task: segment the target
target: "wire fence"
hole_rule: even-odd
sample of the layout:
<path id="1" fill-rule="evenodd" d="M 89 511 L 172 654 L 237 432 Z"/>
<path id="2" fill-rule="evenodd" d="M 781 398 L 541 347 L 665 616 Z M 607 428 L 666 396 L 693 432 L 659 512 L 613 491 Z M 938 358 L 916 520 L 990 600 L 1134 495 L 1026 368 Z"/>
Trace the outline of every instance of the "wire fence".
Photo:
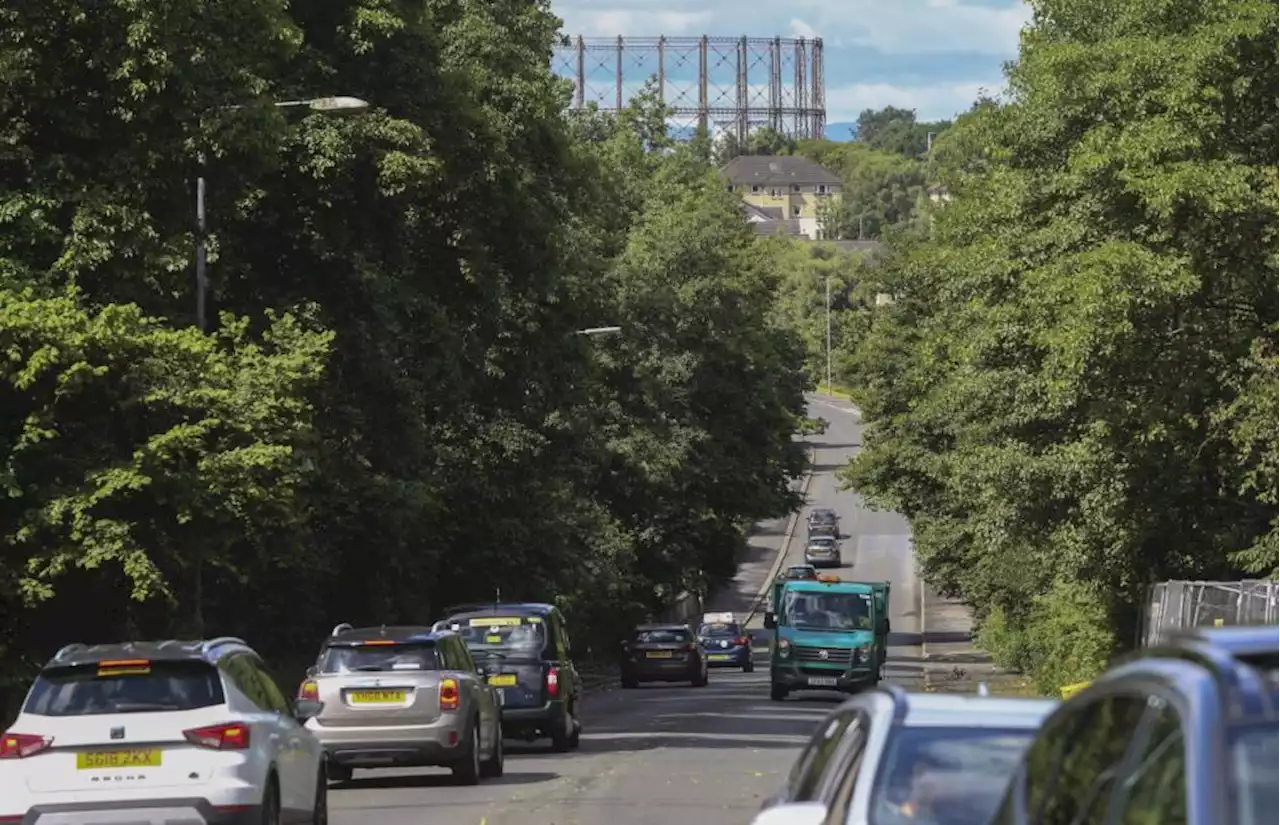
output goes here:
<path id="1" fill-rule="evenodd" d="M 1263 625 L 1280 623 L 1280 583 L 1267 580 L 1244 580 L 1233 582 L 1205 581 L 1167 581 L 1151 586 L 1143 618 L 1140 643 L 1144 646 L 1161 643 L 1172 633 L 1185 628 L 1239 625 Z"/>

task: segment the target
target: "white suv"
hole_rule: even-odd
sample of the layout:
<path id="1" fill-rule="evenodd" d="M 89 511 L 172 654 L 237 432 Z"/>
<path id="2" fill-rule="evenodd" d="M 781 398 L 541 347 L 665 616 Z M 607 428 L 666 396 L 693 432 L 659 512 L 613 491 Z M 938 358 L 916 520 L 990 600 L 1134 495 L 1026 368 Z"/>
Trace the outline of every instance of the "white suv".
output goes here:
<path id="1" fill-rule="evenodd" d="M 300 702 L 291 708 L 255 653 L 240 639 L 226 637 L 202 642 L 172 641 L 65 647 L 42 669 L 11 729 L 0 736 L 0 823 L 47 825 L 117 822 L 159 825 L 275 825 L 284 819 L 325 825 L 327 803 L 323 748 L 300 722 L 320 711 L 319 702 Z"/>

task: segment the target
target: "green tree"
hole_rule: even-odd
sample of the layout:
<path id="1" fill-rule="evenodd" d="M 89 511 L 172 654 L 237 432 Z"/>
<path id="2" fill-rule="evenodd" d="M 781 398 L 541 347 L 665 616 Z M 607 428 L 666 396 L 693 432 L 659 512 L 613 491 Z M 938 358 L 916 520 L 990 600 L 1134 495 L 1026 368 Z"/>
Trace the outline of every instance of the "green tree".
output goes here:
<path id="1" fill-rule="evenodd" d="M 927 154 L 931 139 L 936 139 L 953 124 L 949 119 L 930 122 L 918 122 L 915 111 L 890 106 L 880 110 L 867 109 L 860 113 L 853 133 L 856 141 L 876 150 L 895 154 L 914 159 L 923 158 Z"/>

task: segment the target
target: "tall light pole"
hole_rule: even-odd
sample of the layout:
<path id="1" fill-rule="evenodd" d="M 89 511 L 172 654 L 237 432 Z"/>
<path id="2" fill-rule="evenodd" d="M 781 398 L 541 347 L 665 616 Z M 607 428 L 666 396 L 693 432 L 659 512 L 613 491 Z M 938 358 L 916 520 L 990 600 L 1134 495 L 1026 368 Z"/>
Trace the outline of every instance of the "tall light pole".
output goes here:
<path id="1" fill-rule="evenodd" d="M 831 312 L 831 291 L 830 276 L 825 276 L 826 303 L 826 377 L 828 392 L 831 396 L 833 387 L 832 380 L 832 335 Z"/>
<path id="2" fill-rule="evenodd" d="M 207 219 L 205 203 L 206 183 L 204 171 L 207 162 L 202 151 L 197 158 L 202 171 L 196 181 L 196 220 L 197 224 L 196 255 L 196 314 L 197 328 L 202 332 L 208 332 L 206 304 L 209 285 L 207 271 Z M 271 104 L 277 108 L 305 108 L 322 114 L 345 114 L 367 111 L 371 104 L 357 97 L 337 96 L 303 100 L 281 101 Z M 222 107 L 220 111 L 229 111 L 247 108 L 244 104 Z"/>

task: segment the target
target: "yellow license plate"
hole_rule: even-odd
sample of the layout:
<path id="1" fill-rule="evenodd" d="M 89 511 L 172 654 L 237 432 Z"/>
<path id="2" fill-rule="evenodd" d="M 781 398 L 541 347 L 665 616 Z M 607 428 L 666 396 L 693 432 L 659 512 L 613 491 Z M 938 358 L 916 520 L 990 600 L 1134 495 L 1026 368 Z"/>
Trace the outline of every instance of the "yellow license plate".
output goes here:
<path id="1" fill-rule="evenodd" d="M 517 683 L 517 677 L 513 674 L 503 674 L 499 675 L 494 675 L 490 677 L 489 682 L 491 685 L 505 687 L 515 686 Z"/>
<path id="2" fill-rule="evenodd" d="M 352 704 L 380 704 L 403 703 L 407 697 L 407 690 L 355 690 L 348 693 L 348 698 Z"/>
<path id="3" fill-rule="evenodd" d="M 76 756 L 77 770 L 84 770 L 145 767 L 159 767 L 162 763 L 162 751 L 158 749 L 143 749 L 141 750 L 101 751 L 78 752 Z"/>
<path id="4" fill-rule="evenodd" d="M 651 651 L 647 653 L 647 658 L 673 658 L 673 653 L 669 651 Z"/>

